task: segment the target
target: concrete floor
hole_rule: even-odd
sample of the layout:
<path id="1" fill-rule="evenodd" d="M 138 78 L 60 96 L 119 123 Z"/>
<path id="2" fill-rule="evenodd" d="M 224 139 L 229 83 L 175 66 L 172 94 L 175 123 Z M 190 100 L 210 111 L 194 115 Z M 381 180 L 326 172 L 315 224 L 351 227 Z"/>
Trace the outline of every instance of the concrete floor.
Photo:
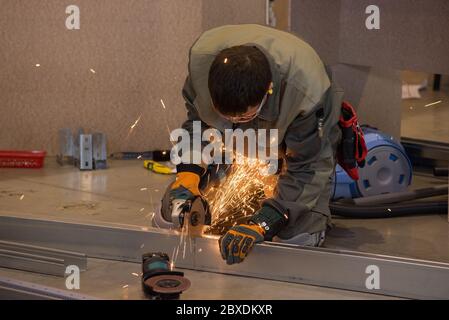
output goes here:
<path id="1" fill-rule="evenodd" d="M 110 168 L 102 171 L 81 172 L 74 167 L 59 167 L 54 158 L 47 158 L 45 168 L 40 170 L 16 169 L 0 169 L 0 215 L 14 214 L 29 217 L 36 217 L 57 219 L 62 218 L 85 222 L 114 222 L 147 227 L 151 225 L 152 214 L 157 210 L 163 191 L 174 177 L 155 174 L 145 170 L 140 160 L 117 160 L 109 162 Z M 446 215 L 430 215 L 370 220 L 334 218 L 335 227 L 328 235 L 324 246 L 331 248 L 337 248 L 438 261 L 449 262 L 449 225 Z M 243 283 L 240 277 L 208 273 L 189 270 L 185 272 L 195 285 L 182 298 L 201 299 L 290 299 L 313 298 L 327 299 L 342 298 L 375 298 L 373 295 L 353 292 L 256 279 L 246 279 Z M 95 260 L 91 260 L 88 272 L 84 273 L 86 290 L 81 292 L 106 298 L 139 298 L 141 293 L 138 279 L 130 274 L 134 272 L 140 273 L 139 264 Z M 26 273 L 12 270 L 0 269 L 0 274 L 61 288 L 64 282 L 59 278 Z M 115 268 L 113 281 L 99 277 L 106 268 L 109 272 Z M 420 185 L 432 183 L 425 177 L 416 177 L 415 181 Z M 128 290 L 122 290 L 125 284 L 129 284 Z M 101 286 L 97 286 L 97 281 L 101 281 Z M 203 289 L 195 291 L 195 286 Z"/>
<path id="2" fill-rule="evenodd" d="M 191 282 L 191 287 L 181 295 L 181 299 L 202 300 L 222 299 L 227 300 L 233 299 L 240 300 L 248 299 L 255 300 L 324 299 L 397 299 L 399 298 L 372 294 L 305 285 L 284 282 L 274 281 L 189 270 L 182 270 Z M 80 289 L 75 292 L 103 299 L 124 299 L 136 300 L 145 298 L 142 290 L 139 276 L 132 275 L 134 273 L 141 274 L 141 264 L 95 259 L 88 259 L 88 271 L 81 272 Z M 0 275 L 2 276 L 65 290 L 65 279 L 61 277 L 51 276 L 15 270 L 0 268 Z"/>

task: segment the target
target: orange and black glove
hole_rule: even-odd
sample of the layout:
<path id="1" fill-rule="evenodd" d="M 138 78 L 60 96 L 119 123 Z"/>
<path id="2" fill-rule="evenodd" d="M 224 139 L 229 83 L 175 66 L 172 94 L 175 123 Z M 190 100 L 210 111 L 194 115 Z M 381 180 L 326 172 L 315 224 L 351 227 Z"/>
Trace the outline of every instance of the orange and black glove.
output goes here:
<path id="1" fill-rule="evenodd" d="M 243 261 L 254 245 L 254 244 L 264 242 L 264 229 L 258 225 L 255 224 L 251 225 L 245 224 L 241 224 L 233 227 L 228 230 L 228 232 L 219 239 L 219 243 L 221 255 L 224 260 L 229 264 L 239 263 Z"/>
<path id="2" fill-rule="evenodd" d="M 269 240 L 280 231 L 288 219 L 286 214 L 282 214 L 283 209 L 278 206 L 273 200 L 271 205 L 265 203 L 251 218 L 249 224 L 244 224 L 235 226 L 229 229 L 228 232 L 219 239 L 219 245 L 222 258 L 229 264 L 239 263 L 243 261 L 255 244 L 263 242 L 265 240 Z"/>
<path id="3" fill-rule="evenodd" d="M 194 165 L 177 165 L 177 174 L 176 179 L 171 186 L 170 191 L 170 199 L 174 200 L 175 199 L 191 200 L 200 195 L 201 194 L 199 188 L 200 182 L 200 178 L 204 170 L 204 169 L 198 166 Z"/>

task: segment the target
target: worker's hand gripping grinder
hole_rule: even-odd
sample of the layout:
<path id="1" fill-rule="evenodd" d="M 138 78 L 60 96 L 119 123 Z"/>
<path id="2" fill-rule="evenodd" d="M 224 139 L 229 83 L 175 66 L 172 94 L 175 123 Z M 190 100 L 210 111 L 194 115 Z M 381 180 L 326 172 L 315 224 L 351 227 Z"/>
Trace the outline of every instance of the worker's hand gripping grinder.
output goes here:
<path id="1" fill-rule="evenodd" d="M 211 216 L 207 202 L 202 196 L 199 189 L 200 177 L 203 171 L 202 167 L 190 165 L 188 170 L 178 166 L 178 171 L 176 181 L 169 187 L 162 201 L 162 215 L 164 219 L 171 222 L 174 228 L 181 229 L 185 227 L 190 235 L 196 236 L 202 234 L 204 225 L 211 225 Z"/>

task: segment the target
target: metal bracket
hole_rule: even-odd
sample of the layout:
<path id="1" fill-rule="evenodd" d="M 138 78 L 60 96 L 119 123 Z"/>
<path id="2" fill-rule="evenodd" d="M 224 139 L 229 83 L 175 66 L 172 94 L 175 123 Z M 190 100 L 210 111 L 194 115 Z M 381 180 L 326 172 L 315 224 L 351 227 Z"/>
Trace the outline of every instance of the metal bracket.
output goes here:
<path id="1" fill-rule="evenodd" d="M 92 135 L 88 134 L 81 134 L 79 138 L 80 143 L 79 147 L 80 153 L 80 162 L 79 166 L 80 170 L 92 170 L 93 168 L 93 161 L 92 140 Z"/>
<path id="2" fill-rule="evenodd" d="M 91 134 L 85 134 L 82 128 L 78 130 L 74 138 L 73 138 L 71 130 L 68 128 L 59 129 L 59 145 L 60 150 L 57 156 L 57 162 L 61 165 L 72 164 L 80 168 L 80 170 L 107 169 L 106 134 L 98 132 Z"/>
<path id="3" fill-rule="evenodd" d="M 107 167 L 107 162 L 106 141 L 106 135 L 103 133 L 95 133 L 93 134 L 92 135 L 92 141 L 93 163 L 93 168 L 97 170 L 98 169 L 106 169 Z"/>

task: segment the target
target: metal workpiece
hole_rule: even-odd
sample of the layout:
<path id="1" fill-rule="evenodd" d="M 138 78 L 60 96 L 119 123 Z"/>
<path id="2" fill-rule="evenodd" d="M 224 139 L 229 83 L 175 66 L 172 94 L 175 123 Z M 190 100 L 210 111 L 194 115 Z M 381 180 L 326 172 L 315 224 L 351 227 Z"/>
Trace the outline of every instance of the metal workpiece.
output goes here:
<path id="1" fill-rule="evenodd" d="M 0 267 L 8 268 L 39 273 L 57 276 L 64 277 L 65 272 L 66 268 L 62 259 L 54 258 L 19 252 L 1 249 L 0 250 Z"/>
<path id="2" fill-rule="evenodd" d="M 46 246 L 55 245 L 61 249 L 85 252 L 90 257 L 124 261 L 139 262 L 141 254 L 146 251 L 162 251 L 170 254 L 179 248 L 178 258 L 174 262 L 177 267 L 189 269 L 305 284 L 416 299 L 449 299 L 449 264 L 421 260 L 322 248 L 311 248 L 292 245 L 266 242 L 255 246 L 251 253 L 243 263 L 235 265 L 227 265 L 222 259 L 219 252 L 217 237 L 210 236 L 185 240 L 184 246 L 180 246 L 180 234 L 173 231 L 156 229 L 141 230 L 142 228 L 127 225 L 109 224 L 98 225 L 16 217 L 0 216 L 0 233 L 5 239 Z M 378 286 L 370 284 L 372 277 L 376 277 Z"/>
<path id="3" fill-rule="evenodd" d="M 79 294 L 72 291 L 59 289 L 40 285 L 0 276 L 0 300 L 96 300 L 96 297 Z"/>
<path id="4" fill-rule="evenodd" d="M 243 263 L 236 265 L 228 265 L 222 260 L 218 248 L 218 243 L 205 238 L 197 238 L 196 243 L 197 248 L 195 260 L 196 264 L 195 269 L 222 273 L 313 285 L 401 297 L 420 299 L 449 299 L 449 264 L 419 260 L 333 249 L 304 247 L 266 242 L 255 247 L 248 258 Z M 367 282 L 373 266 L 379 270 L 379 289 L 368 289 Z"/>
<path id="5" fill-rule="evenodd" d="M 175 249 L 179 247 L 181 240 L 180 233 L 164 229 L 156 229 L 111 223 L 91 224 L 74 222 L 69 220 L 59 221 L 8 216 L 0 216 L 0 233 L 3 239 L 41 246 L 84 253 L 89 257 L 141 263 L 141 257 L 143 253 L 153 251 L 162 251 L 172 255 Z M 189 254 L 191 248 L 193 251 L 194 240 L 186 239 L 185 245 L 186 249 L 185 253 L 178 251 L 178 258 L 175 267 L 191 267 L 193 263 L 193 255 Z"/>
<path id="6" fill-rule="evenodd" d="M 7 250 L 15 252 L 20 253 L 35 255 L 62 260 L 65 267 L 71 265 L 75 265 L 82 271 L 87 271 L 87 258 L 86 254 L 70 251 L 61 250 L 47 247 L 43 247 L 26 244 L 17 242 L 13 242 L 0 240 L 0 250 Z"/>

